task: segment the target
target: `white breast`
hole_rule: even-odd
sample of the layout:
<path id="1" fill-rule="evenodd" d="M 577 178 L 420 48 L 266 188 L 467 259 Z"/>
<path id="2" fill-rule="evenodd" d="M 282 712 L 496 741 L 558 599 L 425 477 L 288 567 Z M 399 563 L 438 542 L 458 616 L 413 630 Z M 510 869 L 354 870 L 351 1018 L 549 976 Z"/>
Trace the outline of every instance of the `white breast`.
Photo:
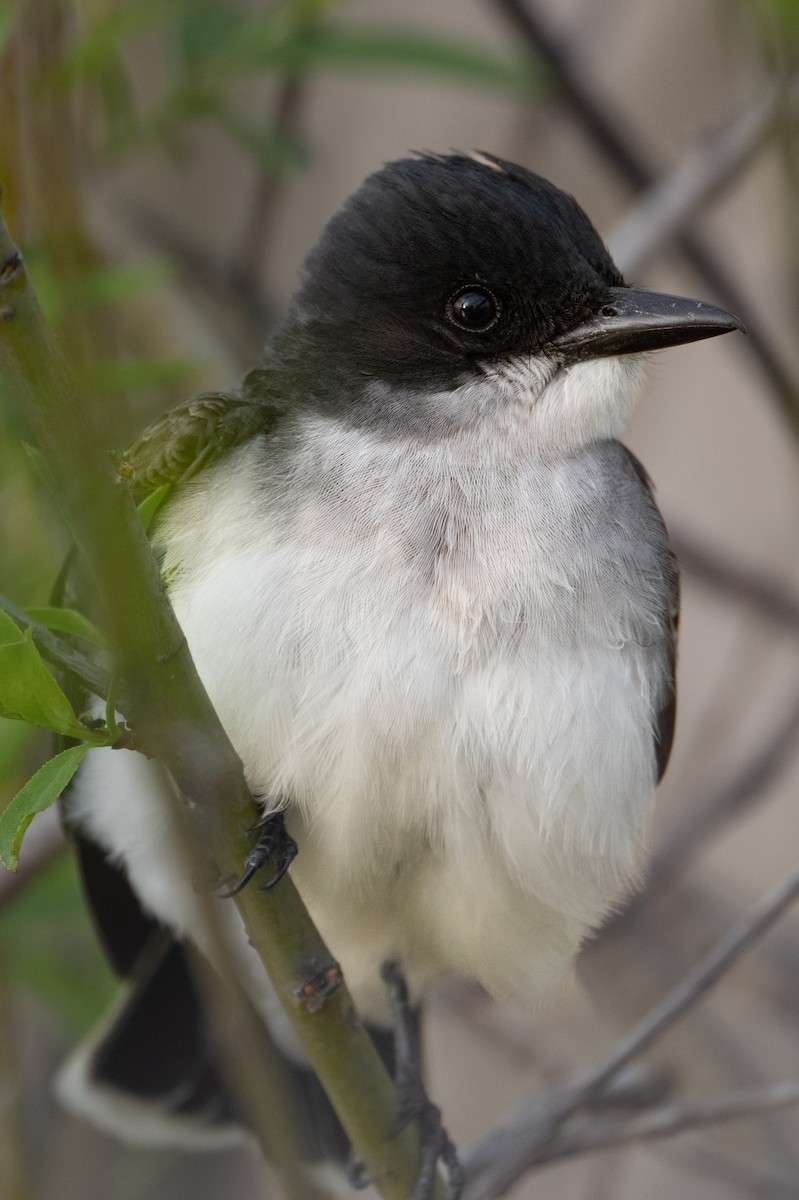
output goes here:
<path id="1" fill-rule="evenodd" d="M 656 637 L 662 599 L 641 581 L 663 548 L 643 506 L 620 521 L 603 457 L 613 449 L 549 465 L 503 447 L 486 470 L 486 450 L 457 440 L 434 447 L 387 441 L 307 417 L 302 452 L 274 461 L 261 444 L 251 443 L 172 505 L 159 533 L 173 602 L 207 689 L 246 767 L 249 783 L 268 805 L 285 805 L 301 846 L 294 877 L 361 999 L 370 1004 L 376 966 L 387 955 L 400 955 L 416 985 L 447 969 L 468 971 L 494 990 L 531 997 L 560 972 L 581 939 L 634 876 L 654 778 L 652 714 L 664 683 L 664 643 Z M 631 545 L 640 545 L 641 562 L 620 562 Z"/>

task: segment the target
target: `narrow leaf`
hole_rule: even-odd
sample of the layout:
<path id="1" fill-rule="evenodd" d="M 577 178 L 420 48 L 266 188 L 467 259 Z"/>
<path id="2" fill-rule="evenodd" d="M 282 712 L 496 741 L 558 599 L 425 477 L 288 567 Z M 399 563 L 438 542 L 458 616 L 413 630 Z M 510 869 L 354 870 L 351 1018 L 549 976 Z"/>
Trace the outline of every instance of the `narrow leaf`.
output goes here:
<path id="1" fill-rule="evenodd" d="M 138 511 L 143 528 L 147 531 L 160 508 L 172 489 L 170 484 L 163 484 L 145 498 L 138 506 Z"/>
<path id="2" fill-rule="evenodd" d="M 91 621 L 78 611 L 68 608 L 52 606 L 28 607 L 25 612 L 33 620 L 51 630 L 79 637 L 101 648 L 107 645 L 101 632 Z"/>
<path id="3" fill-rule="evenodd" d="M 48 808 L 61 794 L 73 776 L 90 746 L 84 743 L 66 749 L 44 764 L 13 798 L 0 815 L 0 860 L 8 869 L 16 871 L 18 867 L 19 853 L 24 835 L 34 816 Z"/>
<path id="4" fill-rule="evenodd" d="M 20 642 L 24 640 L 24 636 L 23 632 L 12 618 L 4 611 L 0 608 L 0 646 L 10 643 Z"/>

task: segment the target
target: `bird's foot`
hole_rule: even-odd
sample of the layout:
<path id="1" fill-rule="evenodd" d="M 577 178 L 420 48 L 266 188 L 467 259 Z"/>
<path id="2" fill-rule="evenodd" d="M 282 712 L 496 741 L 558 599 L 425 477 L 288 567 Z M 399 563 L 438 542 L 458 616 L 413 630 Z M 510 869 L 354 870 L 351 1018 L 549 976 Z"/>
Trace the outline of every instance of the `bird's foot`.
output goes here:
<path id="1" fill-rule="evenodd" d="M 363 1160 L 355 1154 L 354 1150 L 351 1147 L 346 1166 L 346 1177 L 350 1187 L 356 1190 L 362 1190 L 370 1186 L 372 1181 L 368 1174 Z"/>
<path id="2" fill-rule="evenodd" d="M 222 898 L 231 898 L 240 892 L 257 872 L 270 862 L 274 863 L 274 872 L 268 881 L 259 885 L 260 890 L 268 890 L 274 887 L 282 878 L 297 855 L 298 849 L 296 842 L 286 831 L 283 811 L 266 813 L 256 827 L 258 834 L 256 843 L 245 860 L 243 873 L 240 879 L 225 891 L 219 893 Z"/>
<path id="3" fill-rule="evenodd" d="M 463 1173 L 455 1147 L 443 1124 L 439 1108 L 430 1101 L 423 1082 L 417 1015 L 410 1003 L 405 979 L 397 962 L 387 962 L 382 966 L 381 974 L 387 989 L 393 1019 L 396 1057 L 395 1081 L 399 1098 L 397 1132 L 413 1121 L 417 1124 L 421 1143 L 421 1166 L 410 1200 L 429 1200 L 433 1193 L 439 1161 L 445 1166 L 449 1186 L 450 1200 L 458 1200 L 463 1186 Z"/>

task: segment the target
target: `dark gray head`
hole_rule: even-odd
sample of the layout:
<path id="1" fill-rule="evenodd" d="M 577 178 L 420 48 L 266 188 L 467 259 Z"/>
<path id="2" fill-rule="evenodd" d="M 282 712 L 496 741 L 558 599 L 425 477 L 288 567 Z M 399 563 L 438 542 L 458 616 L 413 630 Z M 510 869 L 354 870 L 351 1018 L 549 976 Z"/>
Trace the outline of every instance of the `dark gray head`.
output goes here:
<path id="1" fill-rule="evenodd" d="M 707 306 L 655 296 L 627 289 L 595 229 L 574 198 L 526 169 L 485 154 L 417 157 L 391 163 L 368 178 L 332 219 L 306 262 L 302 283 L 272 349 L 276 362 L 315 380 L 314 391 L 328 387 L 339 399 L 360 380 L 377 380 L 393 393 L 449 392 L 485 375 L 493 367 L 531 357 L 556 369 L 581 359 L 629 353 L 721 332 L 736 326 L 735 318 Z"/>

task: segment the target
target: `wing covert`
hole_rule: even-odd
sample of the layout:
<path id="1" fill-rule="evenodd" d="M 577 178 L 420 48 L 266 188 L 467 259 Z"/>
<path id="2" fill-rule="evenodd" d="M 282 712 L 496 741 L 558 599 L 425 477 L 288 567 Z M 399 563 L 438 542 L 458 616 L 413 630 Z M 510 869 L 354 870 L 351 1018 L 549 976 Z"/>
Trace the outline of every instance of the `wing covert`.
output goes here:
<path id="1" fill-rule="evenodd" d="M 131 482 L 135 499 L 139 502 L 163 485 L 178 487 L 237 446 L 260 434 L 271 433 L 282 415 L 282 409 L 255 395 L 253 390 L 262 382 L 265 371 L 250 372 L 241 392 L 203 394 L 182 405 L 177 406 L 153 422 L 121 457 L 118 467 L 120 474 Z"/>

